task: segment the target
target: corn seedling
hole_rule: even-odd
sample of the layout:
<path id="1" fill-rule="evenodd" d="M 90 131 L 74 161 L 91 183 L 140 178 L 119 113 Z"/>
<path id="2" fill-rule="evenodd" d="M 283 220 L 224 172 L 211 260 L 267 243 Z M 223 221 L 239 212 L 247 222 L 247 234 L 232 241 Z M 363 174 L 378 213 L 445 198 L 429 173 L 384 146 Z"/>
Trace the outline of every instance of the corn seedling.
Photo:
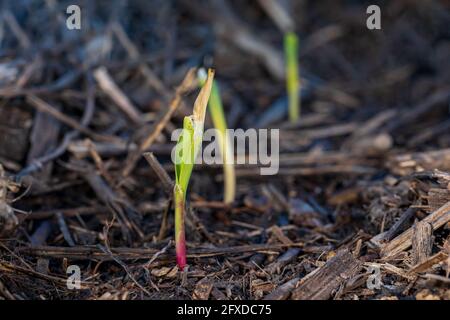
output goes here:
<path id="1" fill-rule="evenodd" d="M 287 32 L 284 36 L 284 46 L 286 65 L 286 81 L 288 100 L 288 104 L 289 118 L 291 122 L 297 122 L 300 116 L 300 109 L 301 111 L 299 93 L 300 86 L 298 70 L 298 39 L 297 35 L 293 32 Z"/>
<path id="2" fill-rule="evenodd" d="M 182 132 L 178 139 L 175 151 L 175 175 L 176 177 L 174 189 L 175 215 L 175 234 L 176 252 L 177 264 L 182 271 L 186 264 L 186 250 L 184 222 L 186 194 L 195 159 L 201 147 L 203 136 L 204 122 L 208 101 L 211 91 L 214 74 L 214 70 L 208 70 L 208 75 L 204 85 L 201 90 L 194 104 L 193 114 L 184 118 Z"/>
<path id="3" fill-rule="evenodd" d="M 216 81 L 213 81 L 210 97 L 208 103 L 211 116 L 214 125 L 218 133 L 217 138 L 223 162 L 224 178 L 224 202 L 229 203 L 233 202 L 235 198 L 236 179 L 235 176 L 234 167 L 233 150 L 231 150 L 230 142 L 227 133 L 227 125 L 220 94 L 219 88 Z M 200 86 L 204 86 L 207 76 L 204 69 L 199 69 L 198 75 Z"/>

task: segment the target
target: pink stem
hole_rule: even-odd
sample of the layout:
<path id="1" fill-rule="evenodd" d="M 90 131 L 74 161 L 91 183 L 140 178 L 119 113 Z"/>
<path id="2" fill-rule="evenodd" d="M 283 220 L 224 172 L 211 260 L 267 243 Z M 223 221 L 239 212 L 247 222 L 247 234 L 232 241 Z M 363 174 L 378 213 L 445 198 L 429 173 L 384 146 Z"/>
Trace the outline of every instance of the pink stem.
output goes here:
<path id="1" fill-rule="evenodd" d="M 175 234 L 176 254 L 176 258 L 179 269 L 183 271 L 187 263 L 186 256 L 185 228 L 184 223 L 184 217 L 185 207 L 184 194 L 180 189 L 175 186 L 174 196 L 175 198 Z"/>

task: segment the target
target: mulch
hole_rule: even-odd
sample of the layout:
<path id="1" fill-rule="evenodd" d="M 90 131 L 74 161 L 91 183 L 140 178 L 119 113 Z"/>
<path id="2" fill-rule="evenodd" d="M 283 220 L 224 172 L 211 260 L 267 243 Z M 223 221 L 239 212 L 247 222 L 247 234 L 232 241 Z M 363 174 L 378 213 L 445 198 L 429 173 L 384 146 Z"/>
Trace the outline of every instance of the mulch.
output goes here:
<path id="1" fill-rule="evenodd" d="M 374 1 L 293 1 L 290 12 L 300 39 L 300 71 L 302 79 L 302 115 L 298 124 L 288 123 L 284 75 L 282 34 L 257 1 L 82 1 L 82 30 L 68 30 L 65 26 L 67 1 L 16 1 L 3 4 L 0 31 L 0 299 L 387 299 L 450 299 L 450 59 L 450 3 L 446 1 L 378 1 L 382 12 L 382 30 L 367 30 L 365 8 Z M 220 166 L 197 165 L 191 177 L 186 215 L 188 269 L 180 273 L 175 263 L 171 182 L 175 173 L 169 156 L 174 145 L 170 134 L 182 125 L 183 116 L 190 114 L 198 88 L 184 78 L 197 66 L 214 67 L 230 128 L 280 128 L 280 169 L 276 176 L 261 176 L 257 165 L 236 165 L 237 195 L 233 204 L 223 204 L 223 174 Z M 77 290 L 68 289 L 66 269 L 76 264 L 81 270 L 81 287 Z M 208 117 L 206 127 L 213 127 Z"/>

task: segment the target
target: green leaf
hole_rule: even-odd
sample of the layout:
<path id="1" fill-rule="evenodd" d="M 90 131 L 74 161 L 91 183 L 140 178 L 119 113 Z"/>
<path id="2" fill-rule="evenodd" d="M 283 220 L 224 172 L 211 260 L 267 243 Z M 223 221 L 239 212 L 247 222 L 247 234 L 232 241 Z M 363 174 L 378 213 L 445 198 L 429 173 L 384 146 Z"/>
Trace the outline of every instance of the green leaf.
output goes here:
<path id="1" fill-rule="evenodd" d="M 300 83 L 299 79 L 298 64 L 298 39 L 297 35 L 293 32 L 287 32 L 284 37 L 284 47 L 286 63 L 286 82 L 288 98 L 289 106 L 289 117 L 291 122 L 295 122 L 299 119 L 300 113 L 300 101 L 298 92 Z"/>
<path id="2" fill-rule="evenodd" d="M 215 80 L 212 85 L 211 94 L 208 103 L 209 109 L 214 126 L 219 131 L 218 141 L 223 161 L 224 179 L 224 200 L 227 204 L 233 202 L 235 198 L 236 180 L 234 169 L 234 165 L 231 161 L 234 156 L 233 151 L 230 147 L 229 137 L 227 135 L 227 126 L 226 119 L 220 94 L 219 86 L 217 84 Z M 207 76 L 204 69 L 199 69 L 197 76 L 201 87 L 205 84 Z"/>
<path id="3" fill-rule="evenodd" d="M 178 140 L 175 151 L 175 167 L 176 183 L 181 189 L 185 196 L 196 158 L 201 147 L 203 136 L 204 122 L 208 100 L 211 90 L 214 72 L 210 70 L 205 85 L 201 90 L 195 102 L 194 106 L 193 115 L 185 117 L 183 123 L 183 130 Z"/>

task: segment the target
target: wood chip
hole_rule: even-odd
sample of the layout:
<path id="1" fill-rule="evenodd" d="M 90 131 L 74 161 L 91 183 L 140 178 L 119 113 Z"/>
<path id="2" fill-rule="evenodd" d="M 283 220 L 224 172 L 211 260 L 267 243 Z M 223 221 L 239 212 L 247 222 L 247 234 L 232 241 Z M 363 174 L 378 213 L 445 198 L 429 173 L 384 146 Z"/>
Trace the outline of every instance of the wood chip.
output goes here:
<path id="1" fill-rule="evenodd" d="M 329 299 L 332 295 L 333 291 L 337 290 L 345 281 L 355 276 L 362 267 L 362 263 L 353 257 L 349 250 L 345 249 L 340 251 L 316 272 L 312 276 L 293 291 L 292 298 L 296 300 L 324 300 Z"/>
<path id="2" fill-rule="evenodd" d="M 419 273 L 424 272 L 428 270 L 435 265 L 449 258 L 448 254 L 442 251 L 432 256 L 420 263 L 414 266 L 409 272 L 410 273 Z"/>
<path id="3" fill-rule="evenodd" d="M 263 300 L 286 300 L 289 296 L 296 285 L 299 281 L 301 279 L 297 278 L 293 278 L 295 279 L 290 280 L 283 284 L 278 287 L 270 293 L 263 298 Z"/>
<path id="4" fill-rule="evenodd" d="M 282 243 L 288 245 L 292 245 L 293 243 L 292 239 L 291 241 L 287 236 L 286 237 L 280 227 L 274 225 L 271 229 L 272 234 Z"/>
<path id="5" fill-rule="evenodd" d="M 429 207 L 428 211 L 432 212 L 436 210 L 442 206 L 449 201 L 450 201 L 450 189 L 432 188 L 428 191 L 428 199 L 427 197 Z"/>
<path id="6" fill-rule="evenodd" d="M 264 270 L 270 274 L 276 273 L 280 273 L 282 268 L 296 259 L 300 252 L 300 248 L 290 248 L 283 254 L 274 262 L 268 265 Z"/>
<path id="7" fill-rule="evenodd" d="M 384 246 L 381 251 L 381 255 L 384 259 L 388 259 L 405 250 L 409 248 L 412 245 L 413 229 L 412 227 L 407 230 L 391 241 Z M 425 223 L 431 224 L 433 231 L 441 227 L 450 221 L 450 201 L 443 206 L 422 220 Z"/>
<path id="8" fill-rule="evenodd" d="M 393 224 L 389 230 L 381 233 L 377 235 L 370 239 L 369 244 L 374 246 L 379 249 L 382 245 L 382 244 L 393 239 L 394 237 L 404 229 L 406 225 L 411 219 L 414 215 L 417 209 L 414 208 L 409 208 L 401 215 L 397 221 Z"/>
<path id="9" fill-rule="evenodd" d="M 412 260 L 413 264 L 418 264 L 423 262 L 427 260 L 431 253 L 432 249 L 433 242 L 432 233 L 432 227 L 430 223 L 424 222 L 419 222 L 414 224 L 413 228 L 412 251 Z"/>
<path id="10" fill-rule="evenodd" d="M 392 172 L 396 174 L 402 175 L 406 175 L 426 170 L 432 170 L 436 169 L 445 170 L 450 170 L 450 149 L 444 149 L 440 150 L 424 152 L 411 153 L 400 155 L 396 155 L 388 159 L 388 165 Z"/>
<path id="11" fill-rule="evenodd" d="M 214 299 L 219 300 L 227 300 L 227 298 L 225 294 L 217 288 L 214 286 L 211 292 L 211 296 L 212 295 Z"/>

